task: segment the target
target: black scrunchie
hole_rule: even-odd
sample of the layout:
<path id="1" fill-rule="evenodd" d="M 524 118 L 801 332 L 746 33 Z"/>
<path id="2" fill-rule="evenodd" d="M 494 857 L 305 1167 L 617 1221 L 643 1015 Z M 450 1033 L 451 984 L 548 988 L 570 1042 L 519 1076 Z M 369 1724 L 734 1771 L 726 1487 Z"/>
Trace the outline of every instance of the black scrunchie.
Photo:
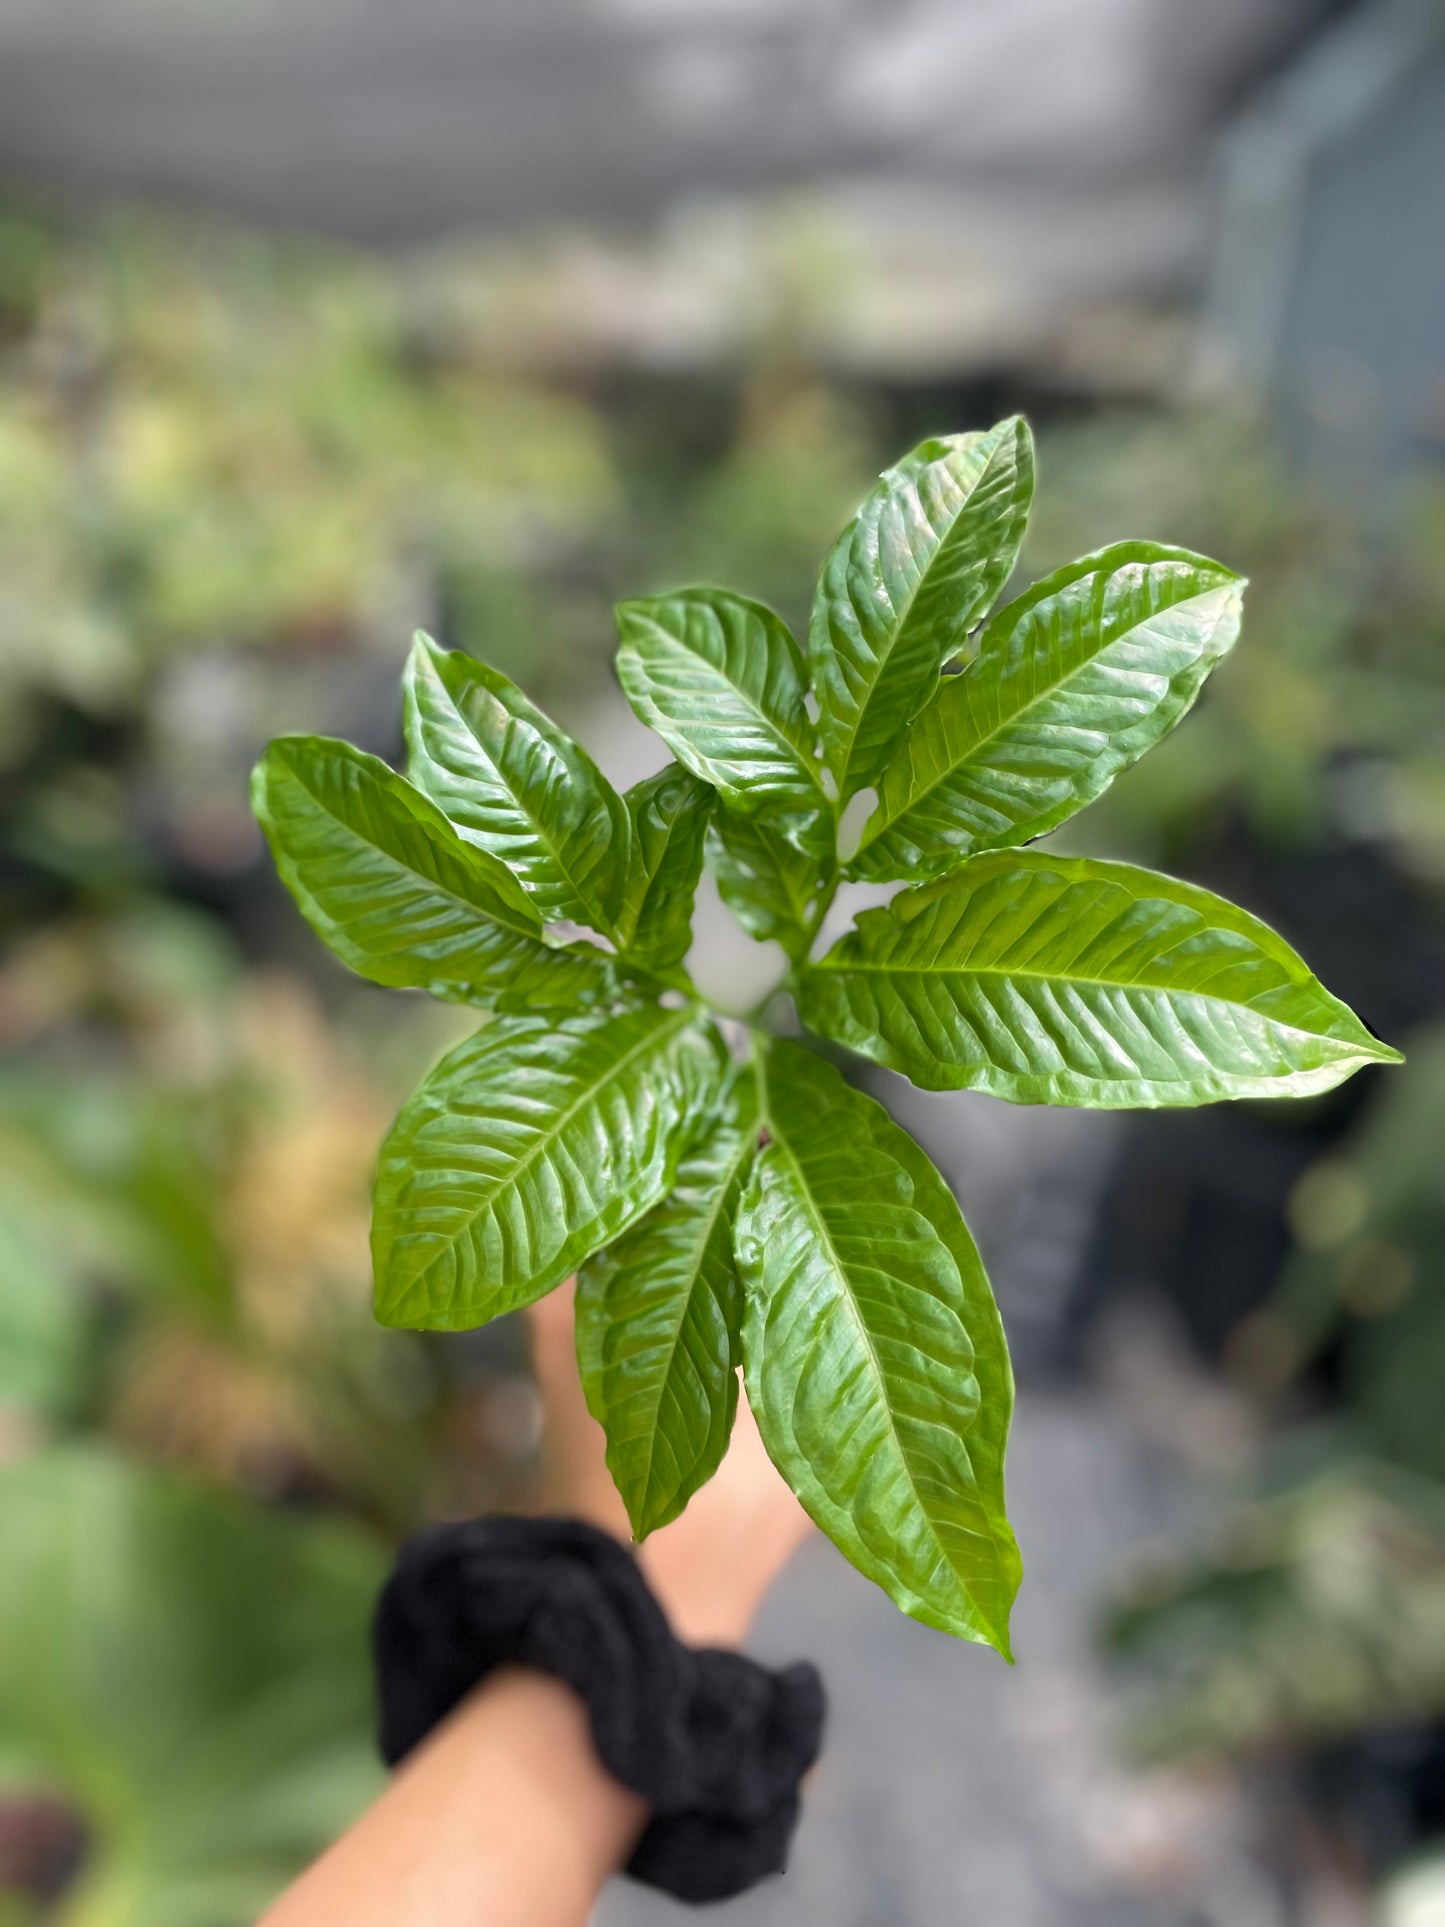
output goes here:
<path id="1" fill-rule="evenodd" d="M 822 1680 L 807 1662 L 772 1671 L 734 1652 L 686 1647 L 675 1637 L 633 1558 L 617 1540 L 581 1521 L 496 1516 L 430 1530 L 406 1542 L 379 1601 L 372 1634 L 381 1700 L 380 1746 L 388 1765 L 401 1760 L 489 1671 L 516 1662 L 563 1679 L 586 1705 L 598 1755 L 613 1777 L 645 1799 L 653 1815 L 626 1870 L 631 1876 L 693 1903 L 728 1898 L 782 1867 L 799 1812 L 799 1782 L 819 1751 L 824 1711 Z"/>

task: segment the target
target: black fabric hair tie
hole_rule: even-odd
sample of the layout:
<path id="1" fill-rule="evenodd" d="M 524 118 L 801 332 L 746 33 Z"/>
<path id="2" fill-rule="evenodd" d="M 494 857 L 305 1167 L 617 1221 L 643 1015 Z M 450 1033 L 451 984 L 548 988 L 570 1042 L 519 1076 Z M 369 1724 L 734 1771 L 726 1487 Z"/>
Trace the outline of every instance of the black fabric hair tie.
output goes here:
<path id="1" fill-rule="evenodd" d="M 775 1672 L 735 1652 L 685 1646 L 674 1635 L 632 1555 L 610 1535 L 577 1520 L 491 1517 L 429 1530 L 405 1543 L 379 1601 L 372 1633 L 381 1703 L 380 1746 L 387 1764 L 397 1764 L 487 1673 L 507 1664 L 527 1665 L 562 1679 L 585 1703 L 598 1755 L 613 1777 L 647 1801 L 652 1815 L 626 1872 L 689 1903 L 727 1899 L 782 1868 L 799 1813 L 799 1782 L 819 1752 L 824 1714 L 823 1686 L 814 1666 L 799 1662 Z"/>

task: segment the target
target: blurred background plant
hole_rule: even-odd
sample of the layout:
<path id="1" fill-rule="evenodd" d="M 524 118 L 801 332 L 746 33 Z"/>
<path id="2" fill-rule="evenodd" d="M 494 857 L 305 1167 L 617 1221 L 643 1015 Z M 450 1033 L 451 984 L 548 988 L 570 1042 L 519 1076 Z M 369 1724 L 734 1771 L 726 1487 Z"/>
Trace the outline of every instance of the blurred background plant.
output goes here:
<path id="1" fill-rule="evenodd" d="M 369 1312 L 369 1183 L 377 1145 L 402 1092 L 468 1019 L 315 970 L 261 864 L 244 781 L 259 742 L 291 721 L 329 718 L 394 753 L 396 669 L 416 620 L 479 650 L 575 714 L 609 671 L 611 602 L 661 570 L 747 580 L 800 610 L 818 553 L 870 472 L 867 408 L 768 363 L 691 395 L 594 397 L 584 383 L 488 370 L 489 335 L 466 319 L 484 272 L 464 250 L 405 274 L 343 248 L 126 212 L 82 216 L 25 201 L 0 216 L 0 515 L 5 648 L 0 660 L 6 952 L 0 971 L 0 1424 L 11 1465 L 1 1470 L 0 1769 L 23 1793 L 0 1828 L 0 1889 L 77 1922 L 245 1923 L 276 1880 L 323 1844 L 369 1776 L 363 1628 L 384 1539 L 433 1518 L 533 1499 L 538 1413 L 517 1332 L 440 1343 L 375 1327 Z M 158 1764 L 191 1757 L 199 1734 L 216 1765 L 177 1803 Z M 264 1780 L 280 1760 L 288 1778 L 223 1827 L 206 1808 Z M 306 1624 L 266 1625 L 267 1560 Z M 107 1660 L 136 1683 L 107 1711 Z M 335 1606 L 336 1643 L 318 1668 L 314 1641 Z M 227 1764 L 231 1712 L 256 1734 Z M 260 1616 L 239 1659 L 232 1636 Z"/>
<path id="2" fill-rule="evenodd" d="M 319 728 L 396 755 L 395 675 L 417 623 L 496 662 L 615 761 L 632 754 L 610 687 L 612 601 L 689 577 L 736 583 L 802 624 L 819 556 L 878 465 L 919 436 L 1028 406 L 1041 436 L 1041 488 L 1024 567 L 1029 575 L 1125 533 L 1190 544 L 1250 575 L 1246 636 L 1187 725 L 1082 820 L 1092 846 L 1197 875 L 1271 919 L 1410 1062 L 1310 1105 L 1111 1120 L 1061 1143 L 1077 1197 L 1042 1318 L 1029 1279 L 1047 1211 L 1011 1187 L 1008 1122 L 993 1149 L 970 1135 L 968 1102 L 927 1112 L 934 1145 L 976 1216 L 1021 1360 L 1020 1438 L 1104 1407 L 1187 1470 L 1191 1499 L 1141 1551 L 1133 1517 L 1106 1520 L 1098 1608 L 1137 1759 L 1206 1761 L 1247 1787 L 1277 1922 L 1311 1922 L 1312 1872 L 1414 1926 L 1439 1905 L 1445 1817 L 1445 1185 L 1445 474 L 1435 442 L 1358 486 L 1323 459 L 1275 384 L 1191 382 L 1189 348 L 1203 267 L 1141 278 L 1124 238 L 1167 229 L 1105 171 L 1093 213 L 1003 197 L 997 233 L 922 191 L 899 159 L 902 198 L 868 221 L 793 185 L 744 213 L 701 197 L 639 235 L 593 222 L 441 241 L 383 222 L 402 254 L 205 216 L 11 189 L 0 203 L 0 1890 L 0 1921 L 90 1927 L 240 1927 L 373 1786 L 363 1628 L 388 1543 L 426 1519 L 535 1500 L 539 1414 L 517 1332 L 429 1340 L 372 1325 L 366 1233 L 374 1149 L 398 1099 L 466 1017 L 346 979 L 308 939 L 264 865 L 244 786 L 257 747 L 278 729 Z M 1030 1885 L 990 1906 L 1018 1922 L 1243 1920 L 1230 1897 L 1159 1898 L 1154 1870 L 1089 1913 L 1025 1854 Z M 1268 62 L 1223 85 L 1199 43 L 1197 153 Z M 1037 1523 L 1021 1518 L 1038 1600 L 1057 1593 L 1046 1477 Z M 1018 1746 L 1043 1776 L 1061 1748 L 1020 1716 Z M 1272 60 L 1311 43 L 1320 10 L 1300 5 Z M 12 97 L 11 160 L 47 177 Z M 1339 358 L 1320 379 L 1338 418 Z"/>
<path id="3" fill-rule="evenodd" d="M 1105 1645 L 1132 1679 L 1127 1744 L 1139 1759 L 1232 1762 L 1281 1805 L 1284 1790 L 1330 1856 L 1367 1885 L 1445 1830 L 1445 1687 L 1440 1630 L 1445 1623 L 1445 1164 L 1445 1065 L 1440 1018 L 1445 972 L 1445 578 L 1440 567 L 1445 495 L 1438 472 L 1415 476 L 1386 519 L 1307 481 L 1250 421 L 1219 409 L 1202 417 L 1088 423 L 1063 435 L 1053 452 L 1071 484 L 1044 497 L 1034 534 L 1055 554 L 1091 544 L 1143 514 L 1250 576 L 1248 640 L 1154 771 L 1115 789 L 1100 807 L 1099 843 L 1239 889 L 1264 916 L 1300 932 L 1408 1052 L 1410 1076 L 1286 1114 L 1284 1106 L 1220 1109 L 1189 1121 L 1131 1119 L 1116 1147 L 1076 1286 L 1071 1343 L 1083 1344 L 1107 1300 L 1141 1292 L 1166 1304 L 1191 1353 L 1262 1430 L 1245 1466 L 1222 1482 L 1220 1517 L 1113 1588 L 1102 1619 Z"/>

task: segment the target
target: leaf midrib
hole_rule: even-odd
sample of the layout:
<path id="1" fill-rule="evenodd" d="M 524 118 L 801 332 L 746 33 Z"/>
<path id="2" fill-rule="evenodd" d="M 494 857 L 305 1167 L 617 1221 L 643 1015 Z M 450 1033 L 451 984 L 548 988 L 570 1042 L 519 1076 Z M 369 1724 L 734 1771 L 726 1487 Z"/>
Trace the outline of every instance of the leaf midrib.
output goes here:
<path id="1" fill-rule="evenodd" d="M 523 797 L 471 724 L 445 681 L 438 674 L 435 679 L 451 712 L 512 803 L 517 813 L 529 827 L 574 897 L 589 925 L 615 938 L 617 931 L 604 906 L 587 891 L 565 859 L 566 842 L 560 843 L 550 834 L 540 818 L 529 809 Z M 529 729 L 535 740 L 560 756 L 569 788 L 573 786 L 573 774 L 565 748 L 549 743 L 531 719 L 508 709 L 511 720 Z M 502 700 L 489 690 L 495 701 Z"/>
<path id="2" fill-rule="evenodd" d="M 922 569 L 899 614 L 886 652 L 879 656 L 877 673 L 869 684 L 864 701 L 858 708 L 854 724 L 847 737 L 847 751 L 842 766 L 840 784 L 845 785 L 853 760 L 853 753 L 865 718 L 882 681 L 884 672 L 902 637 L 924 583 L 982 482 L 998 451 L 997 447 L 989 453 L 974 483 L 936 547 L 926 567 Z M 916 481 L 913 485 L 917 494 Z"/>
<path id="3" fill-rule="evenodd" d="M 681 827 L 693 809 L 700 806 L 691 798 L 687 798 L 667 824 L 657 860 L 649 871 L 629 869 L 627 882 L 629 891 L 633 883 L 640 880 L 641 890 L 634 913 L 629 918 L 625 893 L 623 909 L 613 932 L 621 953 L 625 954 L 635 945 L 655 887 Z M 635 825 L 630 849 L 636 853 L 640 862 L 646 862 L 642 855 L 640 838 L 635 835 Z"/>
<path id="4" fill-rule="evenodd" d="M 486 909 L 425 874 L 349 822 L 306 782 L 294 765 L 287 764 L 288 770 L 303 792 L 324 815 L 363 847 L 372 850 L 400 874 L 417 879 L 449 901 L 482 921 L 489 921 L 537 944 L 539 948 L 550 951 L 543 938 L 540 919 L 533 925 L 518 923 L 511 918 Z M 423 840 L 430 841 L 428 828 L 402 798 L 401 807 L 406 808 Z M 481 882 L 494 895 L 486 879 Z M 465 864 L 465 857 L 455 857 L 459 863 Z M 506 904 L 500 896 L 496 901 Z"/>
<path id="5" fill-rule="evenodd" d="M 757 1150 L 747 1127 L 743 1127 L 737 1154 L 729 1161 L 725 1178 L 717 1190 L 715 1204 L 706 1216 L 700 1238 L 694 1243 L 686 1290 L 678 1294 L 679 1308 L 667 1346 L 667 1367 L 659 1376 L 657 1398 L 648 1402 L 648 1411 L 654 1422 L 647 1443 L 644 1491 L 650 1496 L 660 1430 L 655 1421 L 661 1407 L 663 1390 L 671 1375 L 686 1318 L 697 1290 L 704 1256 L 724 1212 L 728 1198 L 743 1162 Z"/>
<path id="6" fill-rule="evenodd" d="M 782 844 L 759 822 L 759 842 L 779 892 L 792 915 L 793 921 L 802 929 L 812 892 L 805 884 L 801 895 L 795 890 L 783 858 L 783 851 L 792 851 L 810 866 L 804 877 L 811 872 L 811 864 L 805 853 L 794 851 L 794 846 Z"/>
<path id="7" fill-rule="evenodd" d="M 853 1293 L 847 1281 L 847 1272 L 797 1157 L 784 1133 L 778 1131 L 773 1140 L 790 1163 L 798 1186 L 835 1274 L 843 1283 L 843 1295 L 849 1314 L 872 1366 L 875 1382 L 886 1389 L 887 1380 L 870 1333 L 860 1313 Z M 968 1605 L 966 1589 L 950 1558 L 936 1526 L 930 1509 L 919 1490 L 910 1459 L 899 1434 L 892 1406 L 885 1390 L 881 1398 L 890 1433 L 920 1516 L 927 1521 L 930 1535 L 947 1569 Z M 940 1238 L 939 1245 L 954 1262 Z"/>
<path id="8" fill-rule="evenodd" d="M 818 773 L 805 754 L 801 746 L 794 742 L 753 696 L 730 676 L 674 636 L 651 616 L 641 617 L 669 650 L 709 670 L 721 683 L 734 692 L 757 717 L 778 744 L 788 752 L 789 758 L 806 777 L 826 807 L 830 807 Z"/>
<path id="9" fill-rule="evenodd" d="M 812 892 L 805 887 L 801 896 L 795 891 L 778 849 L 776 841 L 771 838 L 763 826 L 759 825 L 760 843 L 771 871 L 772 878 L 795 924 L 801 930 Z"/>
<path id="10" fill-rule="evenodd" d="M 1246 1010 L 1282 1032 L 1346 1047 L 1346 1041 L 1327 1032 L 1308 1030 L 1257 1011 L 1252 1004 L 1202 989 L 1144 983 L 1135 980 L 1086 977 L 1071 972 L 1016 969 L 1001 965 L 900 964 L 853 959 L 833 964 L 825 957 L 812 967 L 811 975 L 871 974 L 890 977 L 907 976 L 995 977 L 1049 984 L 1068 984 L 1085 988 L 1133 991 L 1169 997 L 1186 997 L 1236 1010 Z M 1347 1046 L 1359 1051 L 1359 1045 Z"/>
<path id="11" fill-rule="evenodd" d="M 510 1165 L 506 1174 L 484 1191 L 475 1211 L 469 1212 L 457 1231 L 409 1282 L 408 1288 L 413 1288 L 427 1276 L 444 1251 L 450 1251 L 503 1192 L 515 1185 L 540 1154 L 554 1143 L 583 1107 L 619 1076 L 625 1068 L 651 1048 L 669 1040 L 693 1021 L 693 1012 L 685 1010 L 669 1014 L 670 1022 L 653 1030 L 610 1065 L 604 1075 L 585 1087 L 555 1119 L 550 1129 L 539 1135 L 532 1147 Z"/>
<path id="12" fill-rule="evenodd" d="M 1041 688 L 969 744 L 966 750 L 948 763 L 928 784 L 911 794 L 898 810 L 880 822 L 879 829 L 863 836 L 854 860 L 921 806 L 927 798 L 978 757 L 979 752 L 1026 717 L 1030 711 L 1053 696 L 1083 670 L 1098 663 L 1101 658 L 1165 610 L 1173 611 L 1227 586 L 1227 578 L 1208 590 L 1198 591 L 1151 611 L 1149 616 L 1134 623 Z M 989 641 L 986 634 L 979 654 L 958 680 L 961 687 L 979 682 L 985 659 L 984 649 Z M 1200 649 L 1190 667 L 1196 666 L 1206 651 Z M 1061 594 L 1082 578 L 1076 578 L 1055 593 Z M 1025 614 L 1031 614 L 1046 598 L 1040 598 Z M 1011 638 L 1018 621 L 1007 633 Z"/>

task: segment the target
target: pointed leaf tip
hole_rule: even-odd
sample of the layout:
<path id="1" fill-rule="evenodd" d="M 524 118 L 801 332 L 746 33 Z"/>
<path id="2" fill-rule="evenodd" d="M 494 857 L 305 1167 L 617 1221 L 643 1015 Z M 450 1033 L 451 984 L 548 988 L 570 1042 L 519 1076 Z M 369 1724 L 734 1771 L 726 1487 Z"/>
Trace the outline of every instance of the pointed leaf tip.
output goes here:
<path id="1" fill-rule="evenodd" d="M 810 1028 L 906 1075 L 923 1089 L 981 1089 L 1014 1102 L 1121 1108 L 1198 1105 L 1223 1099 L 1309 1096 L 1332 1088 L 1366 1065 L 1399 1057 L 1321 985 L 1298 954 L 1261 920 L 1203 889 L 1131 865 L 1008 850 L 971 857 L 945 878 L 899 895 L 884 909 L 870 911 L 803 977 L 799 1011 Z"/>
<path id="2" fill-rule="evenodd" d="M 449 818 L 463 838 L 510 867 L 546 921 L 573 921 L 612 940 L 630 863 L 630 819 L 621 799 L 587 753 L 505 676 L 461 651 L 445 651 L 420 634 L 405 669 L 404 720 L 409 777 Z"/>
<path id="3" fill-rule="evenodd" d="M 733 1223 L 756 1149 L 756 1085 L 750 1074 L 735 1075 L 716 1119 L 681 1163 L 671 1194 L 621 1238 L 582 1268 L 577 1295 L 577 1351 L 587 1403 L 607 1435 L 607 1462 L 638 1541 L 679 1515 L 692 1495 L 717 1469 L 727 1448 L 737 1404 L 742 1294 L 733 1256 Z"/>
<path id="4" fill-rule="evenodd" d="M 1034 472 L 1032 435 L 1022 417 L 1011 417 L 986 431 L 926 441 L 884 473 L 830 552 L 817 585 L 809 633 L 809 662 L 820 709 L 820 735 L 842 802 L 876 782 L 891 757 L 900 732 L 935 690 L 942 666 L 962 649 L 970 629 L 1002 590 L 1017 557 L 1032 499 Z"/>
<path id="5" fill-rule="evenodd" d="M 878 800 L 847 873 L 858 880 L 919 880 L 945 873 L 975 851 L 1028 843 L 1095 799 L 1179 722 L 1238 635 L 1243 584 L 1230 570 L 1188 551 L 1128 541 L 1085 557 L 1039 581 L 986 624 L 974 659 L 959 675 L 946 679 L 907 731 L 880 781 Z"/>
<path id="6" fill-rule="evenodd" d="M 331 738 L 279 737 L 269 746 L 252 777 L 253 804 L 282 878 L 309 924 L 338 957 L 359 974 L 384 986 L 424 988 L 438 995 L 494 1008 L 575 1006 L 599 1000 L 615 988 L 611 966 L 600 952 L 586 945 L 560 947 L 546 944 L 538 914 L 504 864 L 462 840 L 437 806 L 379 759 Z"/>
<path id="7" fill-rule="evenodd" d="M 904 1612 L 940 1629 L 1008 1652 L 1008 1617 L 1020 1574 L 1018 1551 L 1003 1508 L 1003 1458 L 1012 1403 L 1012 1380 L 1001 1326 L 981 1263 L 952 1195 L 920 1149 L 874 1101 L 848 1087 L 835 1069 L 798 1045 L 773 1044 L 762 1065 L 770 1140 L 758 1157 L 737 1221 L 737 1253 L 746 1295 L 742 1348 L 749 1399 L 767 1450 L 807 1511 L 855 1565 L 884 1588 Z"/>

